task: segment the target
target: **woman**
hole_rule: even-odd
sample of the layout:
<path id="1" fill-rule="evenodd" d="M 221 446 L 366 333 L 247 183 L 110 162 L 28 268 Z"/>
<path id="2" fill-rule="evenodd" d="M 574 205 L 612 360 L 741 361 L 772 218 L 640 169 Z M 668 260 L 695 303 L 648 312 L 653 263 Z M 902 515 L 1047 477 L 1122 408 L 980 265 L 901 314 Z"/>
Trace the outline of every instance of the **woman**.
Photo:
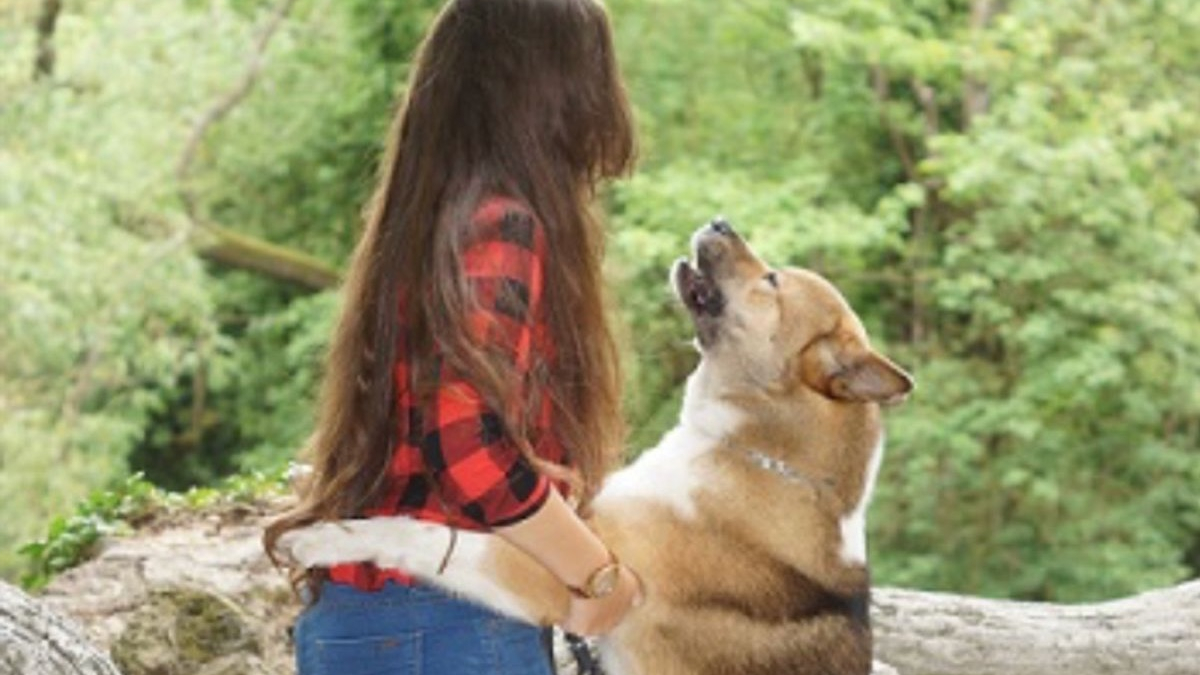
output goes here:
<path id="1" fill-rule="evenodd" d="M 566 494 L 584 508 L 622 444 L 617 360 L 603 305 L 600 271 L 603 232 L 588 208 L 599 182 L 628 172 L 635 156 L 631 117 L 616 65 L 608 19 L 598 0 L 449 0 L 428 34 L 416 59 L 405 103 L 396 116 L 378 190 L 345 284 L 345 304 L 328 361 L 319 418 L 310 450 L 315 473 L 300 506 L 270 525 L 264 537 L 268 552 L 283 532 L 321 520 L 399 514 L 501 535 L 540 561 L 574 591 L 566 630 L 598 635 L 612 629 L 639 598 L 635 573 L 620 564 L 568 505 Z M 551 671 L 536 629 L 443 594 L 396 571 L 355 564 L 305 572 L 310 602 L 295 627 L 299 673 L 547 674 Z"/>

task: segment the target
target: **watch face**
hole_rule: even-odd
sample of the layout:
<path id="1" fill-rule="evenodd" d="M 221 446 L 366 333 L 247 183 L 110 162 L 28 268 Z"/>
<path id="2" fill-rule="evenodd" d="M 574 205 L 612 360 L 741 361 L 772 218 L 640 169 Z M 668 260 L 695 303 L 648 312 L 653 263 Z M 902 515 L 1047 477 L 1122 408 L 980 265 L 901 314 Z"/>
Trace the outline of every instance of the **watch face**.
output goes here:
<path id="1" fill-rule="evenodd" d="M 592 593 L 594 597 L 603 597 L 612 593 L 616 588 L 619 576 L 619 567 L 616 565 L 611 565 L 599 571 L 595 577 L 592 586 Z"/>

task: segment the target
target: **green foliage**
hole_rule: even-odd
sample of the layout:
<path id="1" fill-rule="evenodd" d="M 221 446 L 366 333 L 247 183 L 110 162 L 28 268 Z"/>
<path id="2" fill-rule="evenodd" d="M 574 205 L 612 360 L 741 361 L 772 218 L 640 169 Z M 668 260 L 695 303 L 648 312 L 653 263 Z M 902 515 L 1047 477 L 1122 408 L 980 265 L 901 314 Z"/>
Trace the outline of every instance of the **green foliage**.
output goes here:
<path id="1" fill-rule="evenodd" d="M 332 321 L 336 315 L 338 297 L 331 292 L 295 300 L 283 310 L 252 320 L 240 342 L 241 346 L 235 362 L 237 377 L 221 407 L 234 419 L 241 438 L 242 448 L 236 459 L 239 470 L 271 470 L 294 458 L 311 431 L 314 405 L 324 354 L 333 329 Z"/>
<path id="2" fill-rule="evenodd" d="M 783 4 L 757 0 L 717 12 L 703 2 L 670 0 L 613 0 L 608 3 L 616 33 L 615 38 L 638 121 L 645 164 L 652 165 L 699 160 L 731 169 L 748 169 L 760 176 L 782 176 L 802 152 L 807 135 L 799 121 L 809 106 L 803 92 L 808 86 L 803 56 L 796 51 L 786 25 L 787 12 Z"/>
<path id="3" fill-rule="evenodd" d="M 664 114 L 670 128 L 659 132 L 683 161 L 663 167 L 651 148 L 649 168 L 615 190 L 610 208 L 616 228 L 612 250 L 622 308 L 637 342 L 630 379 L 632 420 L 660 418 L 653 407 L 689 368 L 660 275 L 695 225 L 719 211 L 731 216 L 771 258 L 821 268 L 845 289 L 885 348 L 915 369 L 921 386 L 913 402 L 892 413 L 890 449 L 873 518 L 876 575 L 880 581 L 1004 596 L 1071 600 L 1115 596 L 1192 575 L 1183 552 L 1194 550 L 1200 420 L 1194 374 L 1200 372 L 1197 177 L 1184 168 L 1200 137 L 1194 88 L 1179 87 L 1182 62 L 1198 73 L 1196 48 L 1176 27 L 1194 25 L 1200 13 L 1185 3 L 1132 7 L 1123 3 L 1011 4 L 985 27 L 971 27 L 969 2 L 748 2 L 758 18 L 784 16 L 800 55 L 780 56 L 806 84 L 791 91 L 761 89 L 756 110 L 776 112 L 776 95 L 796 106 L 800 122 L 734 108 L 743 119 L 693 129 L 684 115 Z M 712 92 L 692 113 L 703 114 L 746 91 L 733 72 L 746 59 L 713 39 L 723 22 L 706 15 L 702 31 L 683 28 L 705 11 L 689 3 L 655 3 L 654 21 L 678 21 L 673 32 L 716 46 L 693 55 L 673 40 L 666 68 L 705 76 L 643 86 L 642 60 L 631 69 L 631 87 L 663 92 L 645 105 L 664 110 L 675 102 L 671 87 Z M 710 136 L 692 145 L 688 135 L 728 129 L 745 156 Z M 746 124 L 762 124 L 780 153 L 764 153 Z M 984 108 L 966 113 L 972 87 L 986 92 Z M 771 53 L 776 42 L 748 30 Z"/>
<path id="4" fill-rule="evenodd" d="M 132 474 L 113 489 L 93 491 L 88 497 L 77 504 L 72 515 L 56 517 L 51 521 L 45 536 L 20 548 L 19 552 L 26 560 L 27 573 L 22 577 L 22 585 L 31 589 L 43 588 L 56 575 L 80 564 L 95 555 L 97 547 L 105 536 L 126 533 L 152 519 L 178 510 L 199 511 L 239 504 L 249 504 L 286 492 L 288 484 L 285 472 L 277 471 L 273 473 L 249 472 L 229 477 L 208 488 L 192 488 L 182 493 L 165 491 L 149 481 L 140 473 Z"/>
<path id="5" fill-rule="evenodd" d="M 160 499 L 160 491 L 138 473 L 128 478 L 116 489 L 109 491 L 95 491 L 86 499 L 76 505 L 74 514 L 69 517 L 58 516 L 51 521 L 46 537 L 22 547 L 19 552 L 27 558 L 30 570 L 21 582 L 28 588 L 41 588 L 56 574 L 71 568 L 94 554 L 96 546 L 103 536 L 118 531 L 124 525 L 144 519 Z"/>
<path id="6" fill-rule="evenodd" d="M 1200 388 L 1200 175 L 1194 170 L 1200 139 L 1200 5 L 1186 0 L 1134 3 L 1110 0 L 988 2 L 995 14 L 980 22 L 972 0 L 745 0 L 717 10 L 702 0 L 608 0 L 642 140 L 643 167 L 602 195 L 611 228 L 607 273 L 624 335 L 632 452 L 648 446 L 675 420 L 682 382 L 696 361 L 685 318 L 668 291 L 667 271 L 698 224 L 725 213 L 771 261 L 817 268 L 842 287 L 883 349 L 916 372 L 920 389 L 909 404 L 890 413 L 889 449 L 871 522 L 874 575 L 882 582 L 1023 598 L 1092 599 L 1118 595 L 1200 574 Z M 271 4 L 262 0 L 68 2 L 57 37 L 60 64 L 53 80 L 31 83 L 34 1 L 18 0 L 0 29 L 0 353 L 0 494 L 27 507 L 0 526 L 0 546 L 31 537 L 69 504 L 133 471 L 202 502 L 231 470 L 271 470 L 293 457 L 310 430 L 315 389 L 338 300 L 196 259 L 173 171 L 193 126 L 241 77 Z M 386 126 L 420 35 L 440 4 L 438 0 L 299 2 L 272 41 L 253 91 L 206 135 L 191 171 L 198 215 L 205 220 L 343 265 L 370 193 Z M 113 495 L 92 498 L 28 552 L 40 579 L 81 558 L 126 502 Z M 15 561 L 0 554 L 0 573 L 13 573 Z M 115 491 L 150 490 L 140 478 Z"/>
<path id="7" fill-rule="evenodd" d="M 0 62 L 0 260 L 0 435 L 0 494 L 23 507 L 0 525 L 0 571 L 12 572 L 11 542 L 28 538 L 54 513 L 126 471 L 127 454 L 145 433 L 149 420 L 165 407 L 177 382 L 195 372 L 207 354 L 224 346 L 212 317 L 212 299 L 202 269 L 180 235 L 142 217 L 171 199 L 169 176 L 179 109 L 197 78 L 191 70 L 148 81 L 130 66 L 160 55 L 165 74 L 207 51 L 189 45 L 167 48 L 171 38 L 151 29 L 147 18 L 122 6 L 100 13 L 85 31 L 71 14 L 63 18 L 62 32 L 75 38 L 58 46 L 62 86 L 29 86 L 30 41 L 23 39 Z M 146 37 L 137 41 L 108 40 L 123 27 Z M 177 29 L 199 31 L 203 20 L 181 16 Z"/>
<path id="8" fill-rule="evenodd" d="M 892 449 L 876 511 L 877 572 L 886 581 L 1034 598 L 1078 599 L 1116 595 L 1180 579 L 1189 573 L 1181 553 L 1196 536 L 1178 517 L 1196 511 L 1194 452 L 1200 439 L 1195 374 L 1200 371 L 1200 304 L 1196 299 L 1199 250 L 1195 177 L 1178 170 L 1176 148 L 1197 142 L 1193 91 L 1165 87 L 1169 62 L 1196 54 L 1191 44 L 1160 41 L 1158 54 L 1140 53 L 1137 70 L 1126 60 L 1157 31 L 1175 23 L 1194 24 L 1200 13 L 1185 5 L 1136 10 L 1120 2 L 1056 4 L 1054 21 L 1047 21 L 1045 4 L 1012 3 L 991 29 L 963 34 L 961 20 L 938 19 L 936 30 L 898 18 L 893 6 L 873 15 L 815 6 L 794 23 L 801 45 L 819 52 L 832 67 L 865 66 L 912 92 L 906 107 L 878 100 L 899 139 L 924 155 L 916 173 L 893 187 L 895 196 L 917 188 L 903 262 L 915 286 L 894 298 L 908 305 L 907 352 L 917 362 L 921 387 L 916 403 L 894 415 Z M 958 107 L 969 77 L 987 83 L 988 113 L 968 122 Z"/>

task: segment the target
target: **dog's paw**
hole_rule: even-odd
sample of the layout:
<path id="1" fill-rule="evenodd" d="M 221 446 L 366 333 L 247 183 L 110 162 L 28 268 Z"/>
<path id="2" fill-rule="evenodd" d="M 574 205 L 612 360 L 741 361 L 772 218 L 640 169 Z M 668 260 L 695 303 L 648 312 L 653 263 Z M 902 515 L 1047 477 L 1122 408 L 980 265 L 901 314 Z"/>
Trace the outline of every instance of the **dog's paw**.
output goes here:
<path id="1" fill-rule="evenodd" d="M 344 535 L 344 528 L 334 523 L 318 523 L 309 526 L 288 531 L 279 538 L 275 548 L 276 553 L 299 567 L 327 566 L 350 561 L 341 559 L 335 543 Z"/>

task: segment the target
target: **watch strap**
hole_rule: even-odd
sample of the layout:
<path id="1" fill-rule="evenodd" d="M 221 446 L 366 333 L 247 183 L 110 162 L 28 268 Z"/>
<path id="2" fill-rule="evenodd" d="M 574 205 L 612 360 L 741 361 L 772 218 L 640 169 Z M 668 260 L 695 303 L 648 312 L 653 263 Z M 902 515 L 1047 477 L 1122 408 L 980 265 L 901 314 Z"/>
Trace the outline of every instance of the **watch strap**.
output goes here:
<path id="1" fill-rule="evenodd" d="M 567 584 L 566 586 L 569 592 L 574 596 L 581 599 L 596 599 L 608 595 L 608 593 L 598 593 L 596 587 L 596 583 L 603 574 L 614 568 L 618 568 L 622 565 L 614 552 L 608 550 L 609 560 L 593 571 L 585 581 L 582 587 Z M 619 575 L 619 568 L 617 572 Z"/>

